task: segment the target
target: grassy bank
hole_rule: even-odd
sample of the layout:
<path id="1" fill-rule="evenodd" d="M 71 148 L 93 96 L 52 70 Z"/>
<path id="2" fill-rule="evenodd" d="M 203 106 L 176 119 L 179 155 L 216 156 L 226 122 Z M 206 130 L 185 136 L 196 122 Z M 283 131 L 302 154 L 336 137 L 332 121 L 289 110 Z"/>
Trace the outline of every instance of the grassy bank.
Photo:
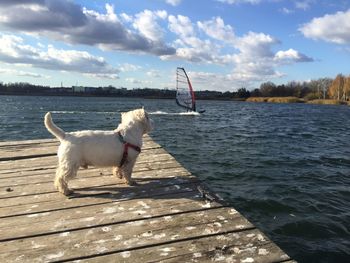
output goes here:
<path id="1" fill-rule="evenodd" d="M 312 104 L 316 104 L 333 105 L 346 105 L 350 103 L 347 102 L 338 100 L 330 99 L 317 99 L 313 100 L 307 101 L 307 103 Z"/>
<path id="2" fill-rule="evenodd" d="M 246 100 L 248 102 L 260 102 L 277 103 L 297 103 L 304 102 L 304 100 L 296 97 L 251 97 Z"/>
<path id="3" fill-rule="evenodd" d="M 277 103 L 305 103 L 314 104 L 333 105 L 350 105 L 350 102 L 338 100 L 330 99 L 323 99 L 307 100 L 295 97 L 250 97 L 245 100 L 248 102 L 256 102 Z"/>

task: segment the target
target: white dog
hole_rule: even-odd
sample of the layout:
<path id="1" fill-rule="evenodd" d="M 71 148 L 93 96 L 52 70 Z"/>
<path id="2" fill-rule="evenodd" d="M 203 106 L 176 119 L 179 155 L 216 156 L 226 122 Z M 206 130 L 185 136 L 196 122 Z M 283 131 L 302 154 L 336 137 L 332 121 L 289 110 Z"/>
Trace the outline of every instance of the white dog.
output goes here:
<path id="1" fill-rule="evenodd" d="M 128 185 L 133 185 L 134 181 L 131 178 L 132 171 L 137 157 L 141 150 L 142 144 L 142 136 L 150 131 L 153 127 L 153 122 L 148 116 L 147 112 L 143 108 L 127 112 L 121 114 L 121 122 L 116 130 L 110 131 L 91 131 L 91 130 L 72 132 L 67 133 L 55 125 L 52 120 L 50 112 L 45 115 L 45 125 L 49 132 L 53 134 L 61 143 L 58 149 L 58 166 L 56 171 L 55 186 L 59 191 L 65 195 L 70 195 L 73 191 L 68 188 L 68 181 L 76 176 L 79 167 L 87 168 L 90 165 L 98 167 L 113 167 L 113 173 L 121 178 L 124 178 Z"/>

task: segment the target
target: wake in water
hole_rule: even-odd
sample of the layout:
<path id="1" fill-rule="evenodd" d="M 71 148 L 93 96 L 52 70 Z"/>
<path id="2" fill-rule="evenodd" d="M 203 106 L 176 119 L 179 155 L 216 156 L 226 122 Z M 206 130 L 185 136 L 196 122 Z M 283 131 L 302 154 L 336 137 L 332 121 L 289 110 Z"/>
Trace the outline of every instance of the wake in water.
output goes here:
<path id="1" fill-rule="evenodd" d="M 195 116 L 199 116 L 202 115 L 198 112 L 191 111 L 187 112 L 168 112 L 160 111 L 156 111 L 154 112 L 150 112 L 147 114 L 156 115 L 179 115 Z M 56 114 L 88 114 L 92 113 L 97 114 L 114 114 L 117 112 L 107 112 L 99 111 L 101 112 L 92 111 L 94 112 L 88 111 L 51 111 L 51 113 Z"/>
<path id="2" fill-rule="evenodd" d="M 99 114 L 114 114 L 117 112 L 112 112 L 96 111 L 51 111 L 51 113 L 62 114 L 92 114 L 90 113 Z"/>
<path id="3" fill-rule="evenodd" d="M 154 115 L 179 115 L 196 116 L 200 116 L 201 114 L 197 112 L 192 111 L 188 112 L 180 112 L 176 113 L 172 112 L 154 111 L 156 112 L 149 112 L 149 114 Z"/>

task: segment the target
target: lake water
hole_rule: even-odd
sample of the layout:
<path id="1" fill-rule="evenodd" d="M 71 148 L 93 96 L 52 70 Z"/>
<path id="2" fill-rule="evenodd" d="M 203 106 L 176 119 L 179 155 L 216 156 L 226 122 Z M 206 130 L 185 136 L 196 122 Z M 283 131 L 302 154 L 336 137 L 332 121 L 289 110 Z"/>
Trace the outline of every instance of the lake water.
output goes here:
<path id="1" fill-rule="evenodd" d="M 198 108 L 206 109 L 206 113 L 199 115 L 183 115 L 173 100 L 157 100 L 83 97 L 46 97 L 0 96 L 0 141 L 47 138 L 53 137 L 44 129 L 43 116 L 48 111 L 53 112 L 53 120 L 66 131 L 86 129 L 112 129 L 118 126 L 121 112 L 144 106 L 150 112 L 155 123 L 155 129 L 150 135 L 175 157 L 180 163 L 194 174 L 207 182 L 214 191 L 220 194 L 291 256 L 300 262 L 350 262 L 350 106 L 336 106 L 297 104 L 261 104 L 241 102 L 199 101 Z"/>

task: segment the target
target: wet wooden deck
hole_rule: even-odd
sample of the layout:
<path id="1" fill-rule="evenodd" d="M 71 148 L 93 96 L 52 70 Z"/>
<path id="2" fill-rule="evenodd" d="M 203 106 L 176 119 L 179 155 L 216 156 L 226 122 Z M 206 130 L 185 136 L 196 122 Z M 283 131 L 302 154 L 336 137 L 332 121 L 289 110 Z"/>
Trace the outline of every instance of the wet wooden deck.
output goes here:
<path id="1" fill-rule="evenodd" d="M 149 137 L 145 137 L 144 147 L 135 167 L 133 176 L 139 185 L 129 188 L 119 179 L 112 176 L 109 169 L 88 168 L 80 170 L 76 179 L 72 180 L 70 184 L 77 194 L 74 198 L 67 198 L 56 191 L 53 186 L 53 181 L 57 159 L 56 152 L 58 143 L 55 139 L 9 142 L 0 142 L 0 262 L 58 262 L 75 261 L 102 262 L 243 262 L 295 262 L 234 209 L 228 206 L 214 194 L 209 194 L 209 199 L 216 198 L 212 201 L 204 200 L 202 192 L 207 190 L 201 182 L 180 165 L 171 155 Z"/>

